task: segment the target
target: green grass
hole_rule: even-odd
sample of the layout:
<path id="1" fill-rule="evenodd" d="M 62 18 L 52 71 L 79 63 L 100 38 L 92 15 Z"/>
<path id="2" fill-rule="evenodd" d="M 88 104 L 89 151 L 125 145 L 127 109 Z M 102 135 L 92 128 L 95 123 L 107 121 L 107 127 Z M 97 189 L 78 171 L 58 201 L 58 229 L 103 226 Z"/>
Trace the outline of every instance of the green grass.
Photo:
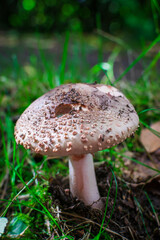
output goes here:
<path id="1" fill-rule="evenodd" d="M 2 67 L 0 78 L 0 137 L 0 185 L 3 189 L 0 193 L 5 198 L 0 199 L 0 217 L 7 217 L 11 226 L 11 221 L 16 219 L 23 227 L 27 226 L 23 239 L 39 239 L 37 233 L 39 230 L 41 235 L 49 236 L 49 228 L 51 232 L 56 229 L 54 239 L 73 239 L 72 235 L 72 231 L 64 232 L 62 220 L 58 218 L 52 207 L 51 200 L 47 192 L 48 181 L 51 176 L 55 176 L 58 173 L 64 175 L 68 174 L 67 160 L 51 159 L 47 161 L 45 157 L 37 161 L 34 155 L 27 151 L 21 146 L 16 146 L 13 133 L 15 120 L 31 102 L 52 88 L 65 83 L 70 83 L 83 82 L 88 83 L 97 82 L 107 84 L 111 84 L 121 89 L 128 99 L 129 98 L 139 114 L 140 120 L 140 127 L 136 134 L 135 138 L 127 140 L 122 149 L 117 151 L 117 147 L 97 153 L 95 158 L 99 161 L 107 161 L 113 168 L 113 180 L 116 184 L 116 178 L 114 172 L 118 175 L 121 175 L 121 170 L 124 166 L 124 157 L 144 166 L 151 169 L 148 165 L 144 164 L 136 159 L 126 156 L 124 152 L 131 151 L 141 153 L 145 152 L 144 148 L 140 145 L 138 138 L 142 127 L 145 126 L 149 127 L 151 123 L 159 120 L 160 110 L 160 96 L 159 92 L 160 80 L 160 73 L 156 67 L 160 57 L 159 53 L 151 52 L 152 48 L 158 45 L 160 38 L 159 36 L 144 49 L 138 49 L 139 54 L 137 58 L 130 64 L 126 68 L 116 80 L 114 74 L 114 69 L 117 59 L 123 51 L 127 52 L 124 42 L 122 46 L 108 42 L 105 38 L 101 39 L 92 37 L 90 41 L 86 41 L 84 37 L 80 35 L 78 39 L 67 32 L 64 39 L 60 38 L 58 40 L 62 49 L 60 57 L 60 62 L 57 61 L 56 56 L 52 56 L 53 52 L 45 51 L 42 45 L 37 38 L 38 52 L 31 51 L 27 60 L 20 62 L 19 53 L 23 48 L 19 50 L 17 45 L 13 50 L 13 53 L 8 53 L 10 60 L 8 64 L 4 56 L 0 56 L 0 63 Z M 123 79 L 127 73 L 136 69 L 136 64 L 141 61 L 143 68 L 143 72 L 135 82 L 127 81 Z M 104 219 L 103 219 L 98 236 L 90 236 L 90 239 L 101 239 L 101 235 L 107 239 L 111 239 L 109 232 L 103 230 L 109 225 L 104 225 Z M 87 56 L 91 54 L 93 50 L 98 50 L 98 55 L 96 64 L 91 67 L 87 61 Z M 110 47 L 108 47 L 109 57 L 108 62 L 101 62 L 103 49 L 106 49 L 106 41 L 109 46 L 112 46 L 112 51 L 109 51 Z M 143 213 L 137 200 L 135 198 L 147 236 L 148 234 L 143 217 Z M 156 0 L 152 5 L 156 25 L 156 14 L 159 9 Z M 113 156 L 118 159 L 119 167 L 117 168 L 111 160 Z M 148 196 L 146 195 L 154 213 L 157 216 L 153 205 Z M 117 196 L 115 196 L 112 213 L 109 219 L 109 222 L 112 217 Z M 152 168 L 155 172 L 155 174 L 160 173 L 158 169 Z M 86 224 L 87 231 L 89 232 L 90 224 Z M 21 235 L 21 229 L 17 229 L 17 234 Z M 107 201 L 106 203 L 106 210 L 104 214 L 104 218 L 107 212 Z M 116 191 L 118 191 L 118 186 L 116 185 Z M 129 48 L 133 52 L 136 50 Z M 43 223 L 47 221 L 49 225 Z M 109 188 L 108 195 L 111 192 Z M 111 182 L 110 188 L 113 186 Z M 82 227 L 79 225 L 77 229 Z M 106 158 L 106 151 L 108 155 Z"/>

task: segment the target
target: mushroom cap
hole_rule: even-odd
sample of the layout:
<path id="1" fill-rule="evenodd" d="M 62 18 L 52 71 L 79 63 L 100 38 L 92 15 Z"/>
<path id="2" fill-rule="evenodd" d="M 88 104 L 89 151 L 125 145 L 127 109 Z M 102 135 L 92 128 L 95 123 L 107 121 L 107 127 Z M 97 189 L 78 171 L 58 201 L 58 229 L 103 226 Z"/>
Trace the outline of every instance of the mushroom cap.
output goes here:
<path id="1" fill-rule="evenodd" d="M 59 86 L 48 92 L 33 102 L 23 113 L 18 120 L 15 127 L 15 138 L 17 143 L 23 145 L 26 149 L 30 149 L 34 152 L 52 157 L 57 156 L 79 155 L 83 154 L 92 153 L 109 148 L 121 142 L 134 133 L 138 126 L 139 120 L 138 116 L 133 106 L 123 94 L 114 87 L 100 84 L 86 84 L 79 83 L 75 84 L 68 84 Z"/>

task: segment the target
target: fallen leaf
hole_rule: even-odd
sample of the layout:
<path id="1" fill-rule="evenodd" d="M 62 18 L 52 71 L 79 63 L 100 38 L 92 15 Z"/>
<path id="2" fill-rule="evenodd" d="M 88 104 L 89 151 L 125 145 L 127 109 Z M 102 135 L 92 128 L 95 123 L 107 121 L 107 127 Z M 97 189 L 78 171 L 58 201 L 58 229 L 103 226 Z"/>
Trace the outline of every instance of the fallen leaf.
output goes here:
<path id="1" fill-rule="evenodd" d="M 141 142 L 147 151 L 147 152 L 151 153 L 159 149 L 160 147 L 160 138 L 153 133 L 148 129 L 144 129 L 141 131 L 140 140 Z M 151 125 L 150 127 L 155 130 L 155 131 L 160 132 L 160 121 L 158 122 L 157 122 Z"/>
<path id="2" fill-rule="evenodd" d="M 7 234 L 9 237 L 16 238 L 22 236 L 23 234 L 28 228 L 29 227 L 26 222 L 18 217 L 14 217 L 9 224 L 8 229 L 9 227 L 9 230 Z"/>
<path id="3" fill-rule="evenodd" d="M 1 236 L 4 232 L 6 226 L 8 222 L 8 219 L 4 217 L 0 217 L 0 238 Z"/>

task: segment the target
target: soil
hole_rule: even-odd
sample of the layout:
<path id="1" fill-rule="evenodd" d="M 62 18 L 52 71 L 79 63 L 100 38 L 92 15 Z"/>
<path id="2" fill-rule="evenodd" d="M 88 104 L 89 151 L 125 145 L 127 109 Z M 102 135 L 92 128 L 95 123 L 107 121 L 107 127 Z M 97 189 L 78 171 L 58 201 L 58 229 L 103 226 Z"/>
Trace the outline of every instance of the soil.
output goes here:
<path id="1" fill-rule="evenodd" d="M 113 175 L 113 171 L 105 163 L 96 168 L 96 174 L 99 190 L 105 206 L 108 201 L 106 215 L 105 212 L 106 207 L 101 211 L 93 209 L 89 206 L 85 206 L 84 203 L 73 197 L 69 191 L 69 184 L 68 179 L 57 175 L 56 178 L 51 178 L 49 190 L 54 205 L 58 206 L 59 212 L 59 217 L 62 221 L 60 222 L 63 224 L 62 228 L 72 232 L 69 234 L 75 238 L 73 239 L 82 239 L 85 235 L 90 237 L 85 239 L 91 239 L 98 234 L 102 225 L 103 218 L 104 218 L 104 222 L 100 239 L 107 239 L 106 231 L 111 238 L 112 239 L 152 239 L 156 240 L 160 239 L 160 226 L 158 216 L 160 216 L 160 191 L 153 191 L 155 188 L 159 190 L 160 179 L 160 175 L 147 182 L 142 184 L 135 184 L 129 183 Z"/>

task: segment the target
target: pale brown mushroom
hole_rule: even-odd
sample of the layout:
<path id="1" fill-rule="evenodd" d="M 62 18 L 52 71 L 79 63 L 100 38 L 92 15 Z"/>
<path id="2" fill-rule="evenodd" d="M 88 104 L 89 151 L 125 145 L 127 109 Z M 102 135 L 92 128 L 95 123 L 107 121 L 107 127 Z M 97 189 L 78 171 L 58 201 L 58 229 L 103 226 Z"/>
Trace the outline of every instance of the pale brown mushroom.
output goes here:
<path id="1" fill-rule="evenodd" d="M 95 208 L 102 208 L 102 204 L 97 186 L 95 174 L 92 154 L 96 152 L 113 146 L 121 142 L 134 133 L 138 126 L 139 119 L 134 108 L 124 95 L 114 87 L 98 84 L 86 84 L 78 83 L 76 84 L 68 84 L 60 86 L 48 92 L 33 102 L 24 112 L 16 123 L 15 134 L 16 142 L 23 145 L 26 149 L 30 149 L 35 152 L 51 157 L 60 156 L 69 156 L 70 185 L 70 189 L 73 195 L 76 196 L 87 205 L 90 205 Z"/>

